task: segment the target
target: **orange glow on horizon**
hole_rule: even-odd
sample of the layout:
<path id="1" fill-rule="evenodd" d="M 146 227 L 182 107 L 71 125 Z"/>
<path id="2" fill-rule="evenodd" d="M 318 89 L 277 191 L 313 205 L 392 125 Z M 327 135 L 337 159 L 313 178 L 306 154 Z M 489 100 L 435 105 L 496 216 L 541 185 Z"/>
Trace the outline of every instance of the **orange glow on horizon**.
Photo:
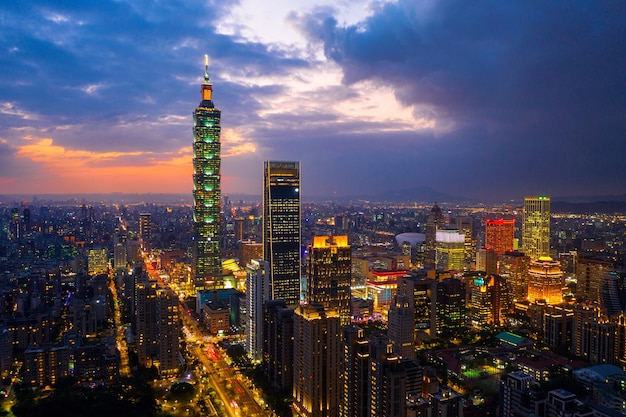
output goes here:
<path id="1" fill-rule="evenodd" d="M 161 193 L 183 193 L 192 189 L 192 156 L 191 149 L 184 148 L 175 153 L 156 154 L 151 152 L 99 152 L 69 149 L 54 144 L 52 139 L 25 137 L 28 142 L 17 150 L 16 156 L 34 162 L 39 169 L 31 174 L 34 178 L 28 182 L 33 188 L 16 190 L 13 192 L 46 193 L 107 193 L 111 192 L 134 193 L 156 192 Z M 15 181 L 3 178 L 0 183 L 15 183 Z M 131 158 L 133 163 L 125 159 Z"/>

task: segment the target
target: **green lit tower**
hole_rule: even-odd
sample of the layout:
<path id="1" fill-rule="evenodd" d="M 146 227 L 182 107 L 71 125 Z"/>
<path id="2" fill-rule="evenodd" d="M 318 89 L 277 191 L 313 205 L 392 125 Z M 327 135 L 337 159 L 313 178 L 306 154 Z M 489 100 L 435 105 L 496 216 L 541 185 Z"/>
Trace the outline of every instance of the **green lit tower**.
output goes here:
<path id="1" fill-rule="evenodd" d="M 193 219 L 194 231 L 193 254 L 193 268 L 192 275 L 196 288 L 211 289 L 223 288 L 223 282 L 220 249 L 220 200 L 221 196 L 220 185 L 220 123 L 221 111 L 215 107 L 212 98 L 212 87 L 208 73 L 208 56 L 205 55 L 205 70 L 204 81 L 201 86 L 202 101 L 195 110 L 193 116 L 194 123 L 193 196 Z"/>

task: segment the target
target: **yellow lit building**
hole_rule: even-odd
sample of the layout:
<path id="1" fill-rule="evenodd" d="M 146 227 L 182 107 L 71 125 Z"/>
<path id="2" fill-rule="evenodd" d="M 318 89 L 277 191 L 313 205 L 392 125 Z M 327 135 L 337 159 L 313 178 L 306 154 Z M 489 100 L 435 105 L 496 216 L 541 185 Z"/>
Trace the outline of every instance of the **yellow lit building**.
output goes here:
<path id="1" fill-rule="evenodd" d="M 523 252 L 533 260 L 542 257 L 546 257 L 550 256 L 550 197 L 542 196 L 536 197 L 526 197 L 524 201 L 522 224 L 522 240 Z"/>
<path id="2" fill-rule="evenodd" d="M 465 235 L 457 230 L 436 230 L 436 269 L 442 271 L 446 270 L 463 271 L 464 269 L 465 251 Z"/>
<path id="3" fill-rule="evenodd" d="M 549 257 L 542 257 L 530 262 L 528 278 L 528 301 L 533 302 L 539 300 L 544 300 L 548 304 L 560 304 L 563 300 L 563 274 L 559 262 Z"/>
<path id="4" fill-rule="evenodd" d="M 326 308 L 334 309 L 340 314 L 342 326 L 350 324 L 351 278 L 351 250 L 347 236 L 314 236 L 313 241 L 308 247 L 308 255 L 306 259 L 307 297 L 307 302 L 321 304 Z"/>

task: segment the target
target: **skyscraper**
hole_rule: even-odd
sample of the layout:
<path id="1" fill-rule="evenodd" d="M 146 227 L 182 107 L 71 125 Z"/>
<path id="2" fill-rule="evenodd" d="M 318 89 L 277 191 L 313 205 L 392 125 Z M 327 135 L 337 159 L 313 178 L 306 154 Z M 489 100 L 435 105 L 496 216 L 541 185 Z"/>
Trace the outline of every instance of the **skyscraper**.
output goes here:
<path id="1" fill-rule="evenodd" d="M 306 259 L 307 297 L 308 303 L 319 303 L 326 308 L 336 309 L 339 314 L 343 326 L 350 324 L 351 276 L 351 250 L 347 236 L 314 236 L 313 241 L 308 247 L 308 255 Z"/>
<path id="2" fill-rule="evenodd" d="M 401 358 L 416 359 L 414 343 L 414 310 L 413 305 L 414 300 L 408 295 L 396 294 L 388 311 L 388 336 L 394 347 L 394 352 L 398 354 Z"/>
<path id="3" fill-rule="evenodd" d="M 220 185 L 220 125 L 221 111 L 215 107 L 212 98 L 212 87 L 208 73 L 208 57 L 205 55 L 205 70 L 204 81 L 201 86 L 201 93 L 202 101 L 195 110 L 193 116 L 194 123 L 193 196 L 193 224 L 194 228 L 193 255 L 193 278 L 197 287 L 210 289 L 223 288 L 222 268 L 220 250 L 220 200 L 221 196 Z"/>
<path id="4" fill-rule="evenodd" d="M 443 228 L 445 221 L 441 210 L 435 202 L 427 218 L 427 221 L 425 229 L 425 245 L 426 249 L 424 267 L 430 269 L 434 269 L 436 265 L 436 234 L 437 230 Z"/>
<path id="5" fill-rule="evenodd" d="M 263 306 L 265 302 L 269 301 L 270 286 L 269 285 L 269 267 L 267 262 L 262 260 L 252 260 L 246 267 L 247 278 L 246 281 L 247 336 L 247 341 L 246 346 L 249 356 L 255 361 L 260 361 L 262 352 L 262 344 L 263 336 L 262 332 L 263 326 Z"/>
<path id="6" fill-rule="evenodd" d="M 488 249 L 492 249 L 496 254 L 501 255 L 507 252 L 513 251 L 514 247 L 514 235 L 515 219 L 507 220 L 501 218 L 496 220 L 486 220 L 486 232 L 485 247 Z"/>
<path id="7" fill-rule="evenodd" d="M 528 281 L 528 300 L 532 302 L 539 300 L 544 300 L 549 304 L 560 304 L 563 300 L 563 288 L 564 284 L 563 277 L 563 273 L 560 267 L 560 263 L 549 257 L 542 257 L 541 259 L 530 261 Z"/>
<path id="8" fill-rule="evenodd" d="M 284 299 L 290 307 L 298 304 L 300 300 L 301 230 L 300 162 L 288 162 L 266 161 L 264 165 L 263 218 L 263 230 L 264 258 L 270 265 L 272 300 Z"/>
<path id="9" fill-rule="evenodd" d="M 342 348 L 343 356 L 341 378 L 342 390 L 340 408 L 340 417 L 370 417 L 369 400 L 370 396 L 369 387 L 370 380 L 369 375 L 370 362 L 369 353 L 369 341 L 365 339 L 363 329 L 353 326 L 347 326 L 342 329 Z"/>
<path id="10" fill-rule="evenodd" d="M 144 212 L 146 213 L 140 213 L 139 222 L 139 235 L 141 243 L 142 248 L 145 250 L 149 249 L 152 236 L 151 213 Z"/>
<path id="11" fill-rule="evenodd" d="M 341 389 L 340 370 L 343 357 L 341 353 L 341 329 L 339 316 L 335 310 L 326 310 L 319 304 L 300 305 L 295 311 L 294 320 L 294 331 L 293 368 L 294 374 L 293 387 L 294 407 L 300 416 L 311 417 L 339 417 L 339 410 Z"/>
<path id="12" fill-rule="evenodd" d="M 524 200 L 522 223 L 522 244 L 524 253 L 533 260 L 542 257 L 550 256 L 550 197 L 542 196 L 536 197 L 526 197 Z"/>

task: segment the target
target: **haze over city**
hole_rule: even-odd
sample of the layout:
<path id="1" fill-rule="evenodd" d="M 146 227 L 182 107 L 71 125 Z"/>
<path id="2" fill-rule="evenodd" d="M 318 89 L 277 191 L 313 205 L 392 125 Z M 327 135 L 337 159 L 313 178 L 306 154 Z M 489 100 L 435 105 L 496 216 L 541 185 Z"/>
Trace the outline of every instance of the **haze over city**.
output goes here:
<path id="1" fill-rule="evenodd" d="M 477 198 L 518 198 L 524 195 L 593 195 L 626 193 L 625 132 L 626 5 L 622 2 L 555 1 L 466 3 L 461 1 L 317 1 L 227 2 L 193 0 L 184 2 L 108 1 L 37 1 L 3 2 L 0 6 L 0 34 L 0 189 L 2 193 L 190 193 L 192 188 L 192 112 L 200 100 L 199 85 L 204 74 L 204 54 L 209 54 L 215 106 L 222 110 L 222 192 L 260 194 L 263 160 L 301 160 L 303 195 L 362 195 L 427 186 L 444 193 Z"/>

